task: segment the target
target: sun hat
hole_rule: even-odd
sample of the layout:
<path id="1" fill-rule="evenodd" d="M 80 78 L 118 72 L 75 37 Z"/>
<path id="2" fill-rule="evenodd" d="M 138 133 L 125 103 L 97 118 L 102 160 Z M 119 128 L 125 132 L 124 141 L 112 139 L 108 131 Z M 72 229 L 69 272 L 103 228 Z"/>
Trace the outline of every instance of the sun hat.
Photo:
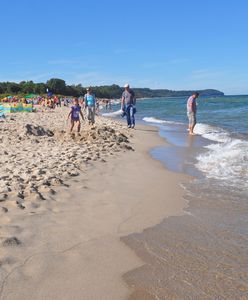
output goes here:
<path id="1" fill-rule="evenodd" d="M 129 86 L 129 84 L 127 82 L 124 86 L 124 88 L 130 87 Z"/>

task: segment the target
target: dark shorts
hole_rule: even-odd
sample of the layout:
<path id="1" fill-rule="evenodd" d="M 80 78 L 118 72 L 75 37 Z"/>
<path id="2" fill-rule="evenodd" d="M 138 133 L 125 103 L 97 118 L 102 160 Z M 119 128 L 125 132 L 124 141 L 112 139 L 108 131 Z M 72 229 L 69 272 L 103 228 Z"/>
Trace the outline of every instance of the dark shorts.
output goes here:
<path id="1" fill-rule="evenodd" d="M 196 123 L 196 114 L 194 113 L 187 113 L 189 121 L 189 126 L 194 126 Z"/>
<path id="2" fill-rule="evenodd" d="M 78 118 L 71 118 L 71 121 L 74 122 L 79 122 L 81 120 Z"/>

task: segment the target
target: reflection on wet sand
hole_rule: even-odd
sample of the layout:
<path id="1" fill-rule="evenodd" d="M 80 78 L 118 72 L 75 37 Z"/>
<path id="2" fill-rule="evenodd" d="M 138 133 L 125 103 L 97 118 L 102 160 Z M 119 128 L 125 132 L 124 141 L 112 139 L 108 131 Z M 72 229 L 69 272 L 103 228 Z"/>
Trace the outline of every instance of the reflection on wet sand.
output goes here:
<path id="1" fill-rule="evenodd" d="M 153 295 L 154 299 L 248 299 L 248 236 L 246 230 L 248 221 L 247 216 L 248 206 L 247 201 L 238 202 L 236 196 L 230 197 L 217 190 L 213 190 L 206 199 L 206 188 L 201 189 L 193 184 L 191 191 L 198 192 L 198 197 L 187 196 L 191 206 L 186 215 L 178 217 L 170 217 L 158 225 L 139 234 L 134 234 L 123 238 L 124 242 L 132 248 L 146 263 L 143 267 L 128 273 L 124 276 L 127 283 L 139 290 L 144 290 Z M 240 195 L 244 200 L 245 195 Z"/>
<path id="2" fill-rule="evenodd" d="M 205 141 L 199 136 L 189 136 L 184 132 L 163 132 L 171 145 L 165 148 L 157 148 L 152 151 L 152 156 L 162 161 L 166 167 L 177 172 L 185 172 L 198 178 L 185 185 L 186 200 L 190 203 L 183 216 L 169 217 L 160 224 L 145 230 L 141 233 L 129 235 L 121 239 L 139 255 L 145 263 L 144 266 L 127 273 L 124 276 L 125 281 L 134 288 L 135 292 L 130 298 L 135 300 L 148 299 L 179 300 L 198 299 L 208 300 L 217 299 L 233 299 L 248 300 L 248 234 L 247 230 L 248 220 L 248 191 L 226 186 L 220 181 L 207 179 L 194 168 L 194 162 L 196 155 L 205 150 L 201 147 Z"/>

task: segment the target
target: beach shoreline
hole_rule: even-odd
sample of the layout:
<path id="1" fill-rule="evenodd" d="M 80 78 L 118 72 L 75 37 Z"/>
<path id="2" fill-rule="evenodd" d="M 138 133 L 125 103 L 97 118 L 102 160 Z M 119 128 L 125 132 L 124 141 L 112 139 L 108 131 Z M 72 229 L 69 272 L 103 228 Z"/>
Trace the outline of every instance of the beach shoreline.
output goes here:
<path id="1" fill-rule="evenodd" d="M 126 273 L 123 278 L 130 286 L 134 287 L 134 291 L 128 300 L 145 299 L 153 300 L 158 299 L 202 299 L 206 300 L 217 299 L 248 299 L 248 278 L 247 259 L 248 255 L 247 222 L 247 188 L 225 184 L 225 180 L 217 180 L 198 170 L 196 157 L 205 151 L 204 147 L 209 145 L 209 140 L 201 136 L 189 137 L 185 127 L 176 125 L 170 126 L 160 126 L 160 135 L 165 138 L 168 144 L 166 147 L 157 147 L 151 151 L 153 157 L 163 163 L 166 168 L 175 172 L 189 174 L 194 177 L 183 184 L 185 191 L 183 197 L 188 203 L 184 215 L 165 218 L 162 222 L 139 233 L 134 233 L 123 237 L 122 241 L 135 251 L 136 255 L 144 261 L 144 265 Z"/>
<path id="2" fill-rule="evenodd" d="M 151 158 L 149 151 L 156 146 L 166 145 L 165 140 L 159 137 L 156 128 L 138 125 L 135 130 L 127 132 L 129 149 L 118 149 L 113 153 L 102 160 L 93 161 L 76 176 L 69 181 L 70 187 L 64 185 L 55 188 L 55 193 L 49 193 L 49 199 L 38 202 L 43 204 L 37 208 L 28 206 L 24 209 L 14 208 L 3 214 L 1 222 L 2 234 L 2 242 L 6 241 L 6 237 L 16 237 L 7 244 L 1 246 L 1 299 L 11 300 L 19 299 L 127 299 L 132 291 L 121 278 L 124 274 L 145 264 L 142 260 L 119 239 L 124 236 L 142 231 L 159 223 L 168 216 L 183 215 L 187 202 L 182 198 L 184 191 L 179 185 L 182 181 L 190 180 L 188 176 L 167 171 L 161 163 Z M 96 127 L 101 127 L 100 122 Z"/>
<path id="3" fill-rule="evenodd" d="M 97 117 L 96 126 L 83 125 L 80 135 L 67 133 L 69 125 L 64 122 L 68 107 L 53 111 L 10 115 L 1 126 L 1 164 L 5 169 L 0 178 L 1 196 L 0 243 L 0 298 L 4 300 L 49 299 L 127 299 L 131 300 L 184 299 L 191 297 L 197 299 L 247 299 L 247 248 L 247 191 L 238 189 L 227 190 L 224 182 L 209 178 L 195 169 L 196 159 L 210 142 L 202 136 L 189 137 L 185 125 L 170 124 L 156 127 L 138 124 L 135 129 L 127 129 L 124 121 Z"/>

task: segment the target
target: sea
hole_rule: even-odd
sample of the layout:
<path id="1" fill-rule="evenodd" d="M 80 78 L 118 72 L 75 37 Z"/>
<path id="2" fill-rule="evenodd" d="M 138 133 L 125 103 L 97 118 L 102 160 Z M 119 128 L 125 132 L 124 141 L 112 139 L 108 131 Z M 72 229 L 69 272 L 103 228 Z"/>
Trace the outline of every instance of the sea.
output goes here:
<path id="1" fill-rule="evenodd" d="M 144 260 L 145 266 L 123 275 L 126 282 L 135 289 L 133 300 L 139 292 L 144 299 L 248 299 L 248 116 L 248 96 L 219 96 L 217 97 L 198 97 L 197 102 L 197 123 L 194 136 L 188 135 L 186 109 L 187 97 L 142 99 L 137 101 L 137 122 L 158 127 L 158 134 L 167 141 L 167 146 L 151 148 L 151 156 L 164 164 L 166 168 L 172 171 L 191 175 L 191 180 L 181 183 L 181 187 L 185 190 L 185 196 L 188 206 L 185 210 L 185 215 L 166 218 L 162 223 L 145 230 L 141 233 L 135 233 L 121 239 L 129 246 Z M 114 112 L 104 112 L 106 116 L 120 118 L 119 103 L 113 106 Z"/>

